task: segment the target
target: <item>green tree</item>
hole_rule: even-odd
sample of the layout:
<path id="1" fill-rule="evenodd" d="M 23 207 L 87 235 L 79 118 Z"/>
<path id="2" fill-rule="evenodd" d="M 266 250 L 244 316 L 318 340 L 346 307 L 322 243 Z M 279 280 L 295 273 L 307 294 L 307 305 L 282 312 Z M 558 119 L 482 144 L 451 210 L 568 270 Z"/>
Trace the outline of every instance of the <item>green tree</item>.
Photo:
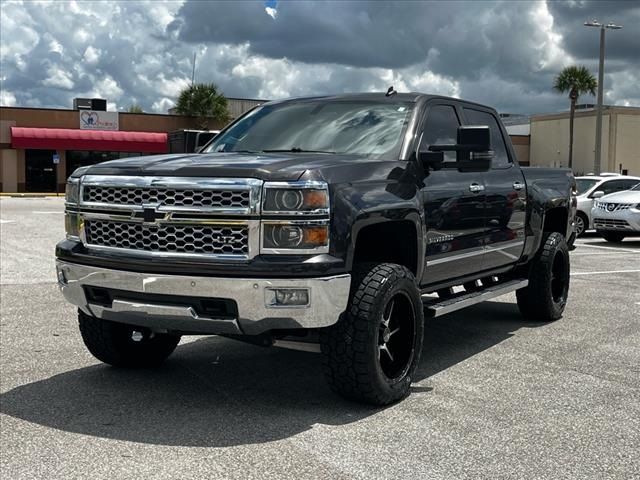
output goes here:
<path id="1" fill-rule="evenodd" d="M 569 149 L 568 167 L 572 169 L 573 137 L 575 109 L 579 95 L 589 93 L 595 96 L 597 85 L 597 80 L 585 66 L 571 66 L 563 69 L 555 79 L 553 88 L 559 92 L 564 93 L 569 93 L 570 104 Z"/>
<path id="2" fill-rule="evenodd" d="M 179 114 L 198 117 L 198 126 L 203 129 L 208 129 L 210 123 L 217 122 L 226 122 L 229 117 L 227 109 L 227 100 L 213 83 L 208 84 L 198 83 L 190 86 L 182 90 L 178 98 L 175 111 Z"/>
<path id="3" fill-rule="evenodd" d="M 143 108 L 138 104 L 134 103 L 129 106 L 127 110 L 128 113 L 144 113 Z"/>

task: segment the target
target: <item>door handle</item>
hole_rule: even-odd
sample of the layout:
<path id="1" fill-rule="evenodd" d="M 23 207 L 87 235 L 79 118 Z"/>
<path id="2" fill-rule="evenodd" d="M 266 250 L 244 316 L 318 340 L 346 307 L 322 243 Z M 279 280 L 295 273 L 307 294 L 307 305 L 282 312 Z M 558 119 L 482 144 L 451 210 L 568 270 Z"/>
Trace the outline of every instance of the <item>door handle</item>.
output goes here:
<path id="1" fill-rule="evenodd" d="M 523 189 L 525 185 L 522 183 L 518 181 L 517 181 L 513 183 L 513 188 L 518 191 Z"/>
<path id="2" fill-rule="evenodd" d="M 469 191 L 475 193 L 481 192 L 485 190 L 485 186 L 477 183 L 471 183 L 473 184 L 469 185 Z"/>

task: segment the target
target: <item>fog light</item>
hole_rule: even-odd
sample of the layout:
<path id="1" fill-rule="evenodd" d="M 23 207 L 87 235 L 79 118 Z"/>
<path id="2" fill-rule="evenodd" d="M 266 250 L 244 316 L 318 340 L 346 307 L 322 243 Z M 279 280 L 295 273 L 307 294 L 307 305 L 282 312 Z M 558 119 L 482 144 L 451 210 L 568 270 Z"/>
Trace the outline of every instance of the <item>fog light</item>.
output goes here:
<path id="1" fill-rule="evenodd" d="M 79 238 L 81 227 L 81 218 L 77 212 L 66 212 L 65 217 L 65 226 L 66 234 L 67 238 L 71 239 L 78 240 Z"/>
<path id="2" fill-rule="evenodd" d="M 308 306 L 310 297 L 308 288 L 270 288 L 265 290 L 265 303 L 267 307 L 304 307 Z"/>

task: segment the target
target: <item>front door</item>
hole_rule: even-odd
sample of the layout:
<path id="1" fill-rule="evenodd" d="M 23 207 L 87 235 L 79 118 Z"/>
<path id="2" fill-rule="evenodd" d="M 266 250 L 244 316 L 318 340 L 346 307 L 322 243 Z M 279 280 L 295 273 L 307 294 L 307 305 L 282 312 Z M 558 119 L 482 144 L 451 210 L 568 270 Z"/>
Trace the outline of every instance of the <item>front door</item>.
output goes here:
<path id="1" fill-rule="evenodd" d="M 491 144 L 494 154 L 490 171 L 485 174 L 486 202 L 486 250 L 482 267 L 483 270 L 498 268 L 517 262 L 521 256 L 524 247 L 526 215 L 526 191 L 524 175 L 514 162 L 504 139 L 504 135 L 496 118 L 493 113 L 472 108 L 466 106 L 463 110 L 467 125 L 489 125 L 491 132 Z"/>
<path id="2" fill-rule="evenodd" d="M 432 284 L 462 276 L 481 269 L 483 253 L 483 239 L 485 232 L 485 197 L 484 173 L 458 171 L 453 164 L 456 158 L 455 152 L 445 152 L 445 162 L 442 169 L 428 172 L 421 190 L 423 198 L 427 229 L 426 261 L 422 285 Z M 428 106 L 421 136 L 420 151 L 426 150 L 430 145 L 443 144 L 455 144 L 457 140 L 457 129 L 460 124 L 458 109 L 450 104 L 433 103 Z"/>
<path id="3" fill-rule="evenodd" d="M 55 150 L 43 150 L 29 149 L 25 151 L 25 187 L 27 192 L 54 192 L 56 189 L 56 166 L 53 162 L 53 157 L 56 152 Z"/>

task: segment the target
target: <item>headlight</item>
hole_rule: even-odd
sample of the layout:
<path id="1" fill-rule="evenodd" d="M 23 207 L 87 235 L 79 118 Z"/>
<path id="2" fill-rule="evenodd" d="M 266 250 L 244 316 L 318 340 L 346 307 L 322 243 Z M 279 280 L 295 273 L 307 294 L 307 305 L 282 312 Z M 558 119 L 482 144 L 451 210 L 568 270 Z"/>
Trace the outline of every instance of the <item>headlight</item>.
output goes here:
<path id="1" fill-rule="evenodd" d="M 70 177 L 67 181 L 65 192 L 65 230 L 67 238 L 77 240 L 79 239 L 81 228 L 81 218 L 78 211 L 80 181 L 80 177 Z"/>
<path id="2" fill-rule="evenodd" d="M 65 192 L 65 203 L 73 205 L 77 205 L 79 200 L 79 194 L 80 178 L 69 178 L 66 185 Z"/>
<path id="3" fill-rule="evenodd" d="M 269 214 L 319 214 L 328 213 L 329 207 L 329 197 L 327 184 L 323 182 L 293 182 L 289 183 L 281 182 L 266 182 L 264 188 L 263 212 Z"/>
<path id="4" fill-rule="evenodd" d="M 275 223 L 263 222 L 263 237 L 262 251 L 266 253 L 324 253 L 328 252 L 329 239 L 329 227 L 328 222 L 321 222 L 306 223 L 298 222 L 279 222 Z"/>

